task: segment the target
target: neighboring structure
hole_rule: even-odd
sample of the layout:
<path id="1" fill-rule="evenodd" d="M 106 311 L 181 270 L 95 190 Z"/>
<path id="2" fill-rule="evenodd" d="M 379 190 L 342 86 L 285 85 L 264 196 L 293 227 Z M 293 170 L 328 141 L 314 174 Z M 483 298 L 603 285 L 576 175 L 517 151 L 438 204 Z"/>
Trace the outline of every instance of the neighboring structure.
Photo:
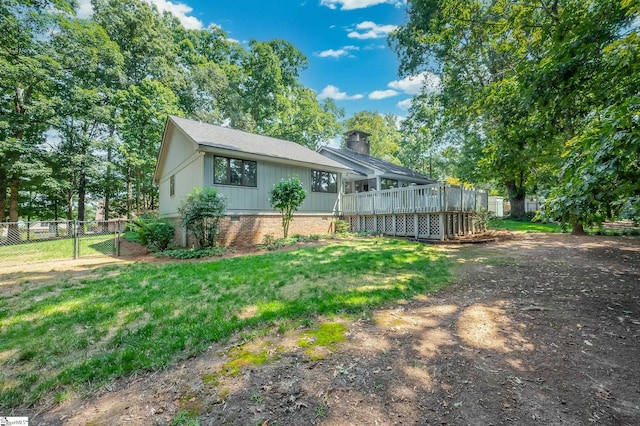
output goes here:
<path id="1" fill-rule="evenodd" d="M 495 217 L 504 217 L 504 198 L 497 196 L 489 196 L 488 201 L 488 211 L 493 213 Z"/>
<path id="2" fill-rule="evenodd" d="M 179 233 L 176 240 L 184 246 L 190 245 L 186 233 L 179 225 L 178 207 L 182 199 L 196 187 L 214 187 L 228 199 L 227 215 L 221 223 L 221 243 L 227 245 L 252 245 L 261 242 L 264 236 L 271 234 L 277 237 L 282 236 L 281 215 L 272 209 L 269 200 L 269 192 L 275 183 L 292 176 L 298 176 L 306 189 L 307 196 L 291 223 L 290 234 L 323 234 L 331 231 L 333 218 L 339 215 L 339 193 L 343 183 L 343 176 L 352 171 L 348 167 L 296 143 L 185 119 L 170 115 L 166 122 L 153 181 L 159 188 L 159 215 L 173 220 Z"/>
<path id="3" fill-rule="evenodd" d="M 346 149 L 337 149 L 329 147 L 322 147 L 318 152 L 354 170 L 345 177 L 343 191 L 347 194 L 406 187 L 414 185 L 422 185 L 439 183 L 434 179 L 417 173 L 410 169 L 370 156 L 370 144 L 368 138 L 369 134 L 358 130 L 354 130 L 346 133 Z"/>

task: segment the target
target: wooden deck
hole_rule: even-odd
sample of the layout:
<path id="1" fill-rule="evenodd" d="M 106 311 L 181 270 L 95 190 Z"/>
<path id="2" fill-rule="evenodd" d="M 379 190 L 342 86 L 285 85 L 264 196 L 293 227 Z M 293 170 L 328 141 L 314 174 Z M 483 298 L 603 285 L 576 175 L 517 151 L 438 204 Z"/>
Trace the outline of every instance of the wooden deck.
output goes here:
<path id="1" fill-rule="evenodd" d="M 340 204 L 342 215 L 350 224 L 352 231 L 379 233 L 388 235 L 412 237 L 418 239 L 436 239 L 441 240 L 485 231 L 481 225 L 474 224 L 473 218 L 476 212 L 488 208 L 488 195 L 486 191 L 441 184 L 435 185 L 415 186 L 410 187 L 341 195 Z"/>

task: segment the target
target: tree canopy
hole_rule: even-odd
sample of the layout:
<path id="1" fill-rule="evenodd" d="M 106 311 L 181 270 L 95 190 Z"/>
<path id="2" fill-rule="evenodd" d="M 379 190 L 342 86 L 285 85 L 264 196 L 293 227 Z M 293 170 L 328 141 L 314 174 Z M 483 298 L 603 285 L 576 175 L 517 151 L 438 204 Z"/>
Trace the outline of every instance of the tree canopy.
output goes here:
<path id="1" fill-rule="evenodd" d="M 126 215 L 130 217 L 157 208 L 157 189 L 151 183 L 166 114 L 176 114 L 214 124 L 227 124 L 237 128 L 293 141 L 314 149 L 331 140 L 343 130 L 340 121 L 343 113 L 332 100 L 319 101 L 316 93 L 298 82 L 300 74 L 307 66 L 307 58 L 286 40 L 251 41 L 246 48 L 231 39 L 219 28 L 188 30 L 171 13 L 160 13 L 154 5 L 144 0 L 92 0 L 92 16 L 80 19 L 73 10 L 77 2 L 61 0 L 6 0 L 0 6 L 0 197 L 0 219 L 15 222 L 21 217 L 87 219 L 86 204 L 104 200 L 105 218 Z"/>
<path id="2" fill-rule="evenodd" d="M 463 157 L 478 168 L 477 177 L 498 181 L 507 188 L 515 214 L 524 213 L 524 197 L 528 190 L 547 190 L 551 215 L 579 226 L 592 224 L 637 210 L 638 182 L 638 96 L 640 92 L 639 63 L 638 4 L 629 0 L 548 0 L 516 2 L 505 0 L 459 2 L 452 0 L 408 1 L 408 21 L 392 35 L 391 42 L 401 61 L 400 72 L 406 75 L 427 71 L 437 74 L 441 80 L 441 91 L 436 94 L 446 129 L 441 135 L 457 135 L 451 141 L 458 144 Z M 412 116 L 420 123 L 419 108 L 415 103 L 425 99 L 416 98 Z"/>

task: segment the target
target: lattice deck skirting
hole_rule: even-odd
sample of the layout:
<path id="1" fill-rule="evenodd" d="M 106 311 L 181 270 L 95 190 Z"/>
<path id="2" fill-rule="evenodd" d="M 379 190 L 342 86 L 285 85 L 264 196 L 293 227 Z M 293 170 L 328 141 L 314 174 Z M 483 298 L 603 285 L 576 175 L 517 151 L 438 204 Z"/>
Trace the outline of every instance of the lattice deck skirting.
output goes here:
<path id="1" fill-rule="evenodd" d="M 474 225 L 473 220 L 474 212 L 439 212 L 437 213 L 393 214 L 381 215 L 353 215 L 345 216 L 345 220 L 349 223 L 353 232 L 363 232 L 378 233 L 387 235 L 411 237 L 419 239 L 430 239 L 443 240 L 486 231 Z"/>

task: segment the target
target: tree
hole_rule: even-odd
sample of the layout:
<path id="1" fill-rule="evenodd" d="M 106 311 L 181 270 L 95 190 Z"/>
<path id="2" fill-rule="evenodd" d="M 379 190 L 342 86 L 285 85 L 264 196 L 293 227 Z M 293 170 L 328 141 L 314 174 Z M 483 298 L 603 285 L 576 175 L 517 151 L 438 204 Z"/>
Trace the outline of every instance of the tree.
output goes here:
<path id="1" fill-rule="evenodd" d="M 343 115 L 343 110 L 337 107 L 333 99 L 326 99 L 322 105 L 318 102 L 316 91 L 300 86 L 293 89 L 291 101 L 282 113 L 282 119 L 271 125 L 268 132 L 270 136 L 294 142 L 316 151 L 323 145 L 328 144 L 337 134 L 341 133 L 342 127 L 339 120 Z"/>
<path id="2" fill-rule="evenodd" d="M 51 53 L 48 33 L 55 28 L 55 18 L 60 12 L 71 12 L 70 4 L 65 1 L 47 1 L 7 0 L 0 3 L 0 86 L 0 220 L 4 220 L 8 192 L 9 196 L 8 217 L 10 222 L 18 222 L 20 189 L 24 182 L 29 180 L 29 175 L 38 174 L 43 170 L 33 160 L 41 157 L 39 152 L 49 120 L 55 115 L 50 101 L 51 71 L 55 66 Z M 15 239 L 18 235 L 17 225 L 8 229 Z"/>
<path id="3" fill-rule="evenodd" d="M 218 193 L 216 189 L 208 187 L 206 188 L 196 188 L 184 198 L 178 210 L 180 214 L 182 225 L 192 232 L 198 243 L 200 248 L 209 248 L 215 246 L 219 227 L 219 221 L 224 215 L 226 208 L 226 201 L 223 194 Z"/>
<path id="4" fill-rule="evenodd" d="M 397 158 L 400 140 L 400 134 L 396 122 L 396 117 L 391 114 L 380 114 L 374 111 L 361 111 L 356 113 L 350 118 L 346 120 L 344 127 L 348 130 L 360 130 L 370 134 L 369 140 L 370 144 L 370 155 L 390 162 L 398 164 L 399 160 Z"/>
<path id="5" fill-rule="evenodd" d="M 463 142 L 471 153 L 481 153 L 476 162 L 488 178 L 499 180 L 507 187 L 515 215 L 523 213 L 525 193 L 546 181 L 555 186 L 550 177 L 558 173 L 568 155 L 559 156 L 563 149 L 573 152 L 574 143 L 569 143 L 587 127 L 588 117 L 638 92 L 636 57 L 638 24 L 631 24 L 639 16 L 636 2 L 605 0 L 567 0 L 516 2 L 506 0 L 458 2 L 451 0 L 430 1 L 412 1 L 409 8 L 409 22 L 392 35 L 392 42 L 401 59 L 401 71 L 406 74 L 427 70 L 440 74 L 442 83 L 441 99 L 447 121 L 460 130 L 461 135 L 478 135 Z M 623 61 L 616 62 L 606 54 L 608 47 L 613 45 L 625 52 Z M 612 87 L 622 70 L 623 89 Z M 617 44 L 622 37 L 627 39 L 626 45 Z"/>
<path id="6" fill-rule="evenodd" d="M 118 93 L 118 102 L 120 115 L 117 127 L 122 139 L 120 147 L 127 187 L 127 215 L 131 218 L 133 211 L 137 214 L 156 208 L 157 194 L 157 188 L 152 185 L 152 176 L 167 114 L 175 114 L 179 112 L 177 96 L 171 90 L 157 81 L 144 79 L 139 85 L 134 85 Z"/>
<path id="7" fill-rule="evenodd" d="M 51 154 L 55 157 L 59 157 L 55 169 L 57 178 L 64 181 L 63 186 L 68 206 L 68 220 L 73 219 L 73 208 L 76 197 L 78 206 L 77 217 L 79 221 L 85 221 L 85 203 L 88 191 L 95 180 L 106 172 L 99 160 L 100 143 L 109 137 L 109 124 L 114 113 L 113 101 L 116 89 L 122 81 L 122 58 L 116 44 L 112 42 L 102 28 L 89 21 L 73 18 L 64 18 L 59 20 L 59 30 L 52 39 L 53 55 L 59 65 L 56 74 L 53 101 L 58 115 L 52 124 L 60 138 L 56 151 Z"/>
<path id="8" fill-rule="evenodd" d="M 293 220 L 293 215 L 302 204 L 306 196 L 306 192 L 298 178 L 294 176 L 288 179 L 275 184 L 269 194 L 269 199 L 273 208 L 280 211 L 282 215 L 283 236 L 287 239 L 290 222 Z"/>

